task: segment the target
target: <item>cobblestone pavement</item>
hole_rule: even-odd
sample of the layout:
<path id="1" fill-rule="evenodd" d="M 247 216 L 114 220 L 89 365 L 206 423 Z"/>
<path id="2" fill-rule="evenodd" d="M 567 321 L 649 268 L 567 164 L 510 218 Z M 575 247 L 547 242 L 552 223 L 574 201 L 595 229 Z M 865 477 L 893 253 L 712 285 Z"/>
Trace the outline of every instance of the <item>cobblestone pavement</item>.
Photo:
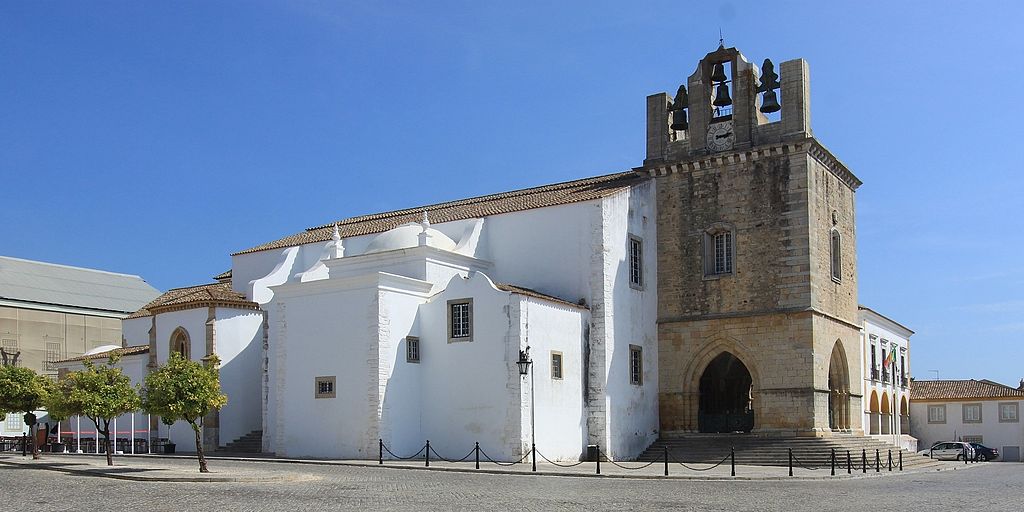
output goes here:
<path id="1" fill-rule="evenodd" d="M 1020 510 L 1020 489 L 1024 488 L 1024 464 L 990 463 L 966 470 L 928 472 L 862 479 L 743 481 L 701 481 L 478 474 L 364 467 L 334 466 L 222 460 L 210 462 L 214 471 L 274 473 L 300 480 L 252 483 L 197 483 L 135 482 L 66 474 L 20 467 L 0 466 L 0 502 L 37 511 L 64 510 L 214 510 L 221 512 L 244 510 L 612 510 L 616 511 L 646 509 L 718 511 L 847 511 L 854 507 L 884 506 L 901 509 L 926 509 L 932 512 L 972 509 Z M 194 461 L 183 459 L 161 459 L 160 464 L 194 468 Z"/>

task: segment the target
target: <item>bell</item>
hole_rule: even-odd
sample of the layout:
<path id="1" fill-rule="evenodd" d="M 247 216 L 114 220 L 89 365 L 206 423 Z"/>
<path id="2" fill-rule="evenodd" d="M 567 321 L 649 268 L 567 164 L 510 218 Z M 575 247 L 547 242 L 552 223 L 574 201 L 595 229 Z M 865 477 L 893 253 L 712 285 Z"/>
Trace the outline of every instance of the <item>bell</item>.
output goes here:
<path id="1" fill-rule="evenodd" d="M 728 106 L 732 104 L 732 100 L 729 94 L 728 85 L 724 83 L 720 83 L 717 87 L 715 98 L 712 104 L 717 107 L 721 107 Z"/>
<path id="2" fill-rule="evenodd" d="M 714 82 L 722 82 L 727 80 L 727 77 L 724 71 L 724 67 L 722 63 L 715 63 L 713 69 L 711 76 L 711 80 Z"/>
<path id="3" fill-rule="evenodd" d="M 683 131 L 688 129 L 688 125 L 687 116 L 686 110 L 682 109 L 677 109 L 672 112 L 673 116 L 672 124 L 670 126 L 671 129 L 675 131 Z"/>
<path id="4" fill-rule="evenodd" d="M 679 86 L 677 93 L 673 101 L 673 107 L 676 109 L 684 109 L 688 107 L 688 95 L 684 84 Z"/>
<path id="5" fill-rule="evenodd" d="M 775 90 L 768 90 L 763 93 L 763 100 L 760 109 L 761 113 L 771 113 L 779 111 L 781 107 L 778 101 Z"/>

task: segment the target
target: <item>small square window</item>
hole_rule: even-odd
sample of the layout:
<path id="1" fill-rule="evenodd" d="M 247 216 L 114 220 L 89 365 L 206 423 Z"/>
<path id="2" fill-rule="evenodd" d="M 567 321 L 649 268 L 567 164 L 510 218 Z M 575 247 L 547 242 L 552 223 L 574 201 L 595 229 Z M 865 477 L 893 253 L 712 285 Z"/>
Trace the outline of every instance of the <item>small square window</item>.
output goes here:
<path id="1" fill-rule="evenodd" d="M 642 240 L 634 236 L 629 236 L 629 259 L 630 287 L 637 289 L 643 289 L 644 282 L 643 277 L 643 255 Z"/>
<path id="2" fill-rule="evenodd" d="M 472 341 L 473 332 L 472 317 L 472 299 L 467 298 L 448 301 L 448 342 L 465 342 Z"/>
<path id="3" fill-rule="evenodd" d="M 17 413 L 8 413 L 6 417 L 5 428 L 8 431 L 19 431 L 19 432 L 23 430 L 23 419 L 21 414 Z"/>
<path id="4" fill-rule="evenodd" d="M 420 363 L 420 343 L 418 337 L 410 336 L 406 338 L 407 354 L 407 362 L 412 363 Z"/>
<path id="5" fill-rule="evenodd" d="M 336 376 L 320 376 L 315 378 L 315 399 L 328 398 L 336 398 L 336 391 L 335 387 L 336 383 Z"/>
<path id="6" fill-rule="evenodd" d="M 629 357 L 630 365 L 630 383 L 634 385 L 642 385 L 643 364 L 642 353 L 642 347 L 635 345 L 630 345 L 630 359 Z"/>
<path id="7" fill-rule="evenodd" d="M 962 408 L 963 420 L 964 423 L 982 423 L 982 408 L 981 404 L 963 404 Z"/>
<path id="8" fill-rule="evenodd" d="M 1013 423 L 1019 422 L 1019 403 L 1014 402 L 999 403 L 999 421 Z"/>
<path id="9" fill-rule="evenodd" d="M 552 379 L 557 379 L 559 380 L 563 378 L 563 356 L 561 352 L 551 351 L 551 375 Z"/>
<path id="10" fill-rule="evenodd" d="M 928 423 L 935 423 L 942 424 L 946 423 L 946 405 L 928 405 Z"/>

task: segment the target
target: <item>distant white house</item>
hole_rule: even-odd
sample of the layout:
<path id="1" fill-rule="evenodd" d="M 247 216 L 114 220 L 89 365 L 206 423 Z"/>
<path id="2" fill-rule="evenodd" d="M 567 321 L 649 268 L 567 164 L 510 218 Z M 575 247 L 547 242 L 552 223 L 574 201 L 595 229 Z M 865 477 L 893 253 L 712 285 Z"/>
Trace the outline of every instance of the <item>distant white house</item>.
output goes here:
<path id="1" fill-rule="evenodd" d="M 1024 403 L 1024 380 L 1017 389 L 990 380 L 914 380 L 911 384 L 911 416 L 912 434 L 919 439 L 922 450 L 939 441 L 954 441 L 975 442 L 999 450 L 1001 461 L 1021 461 L 1021 448 L 1024 444 L 1024 423 L 1020 418 Z"/>
<path id="2" fill-rule="evenodd" d="M 909 385 L 911 376 L 910 365 L 910 337 L 915 333 L 901 324 L 865 306 L 859 306 L 859 317 L 862 328 L 862 359 L 864 363 L 863 393 L 865 409 L 862 416 L 863 431 L 869 435 L 880 437 L 893 444 L 904 446 L 912 450 L 916 447 L 916 440 L 910 436 L 910 407 Z"/>

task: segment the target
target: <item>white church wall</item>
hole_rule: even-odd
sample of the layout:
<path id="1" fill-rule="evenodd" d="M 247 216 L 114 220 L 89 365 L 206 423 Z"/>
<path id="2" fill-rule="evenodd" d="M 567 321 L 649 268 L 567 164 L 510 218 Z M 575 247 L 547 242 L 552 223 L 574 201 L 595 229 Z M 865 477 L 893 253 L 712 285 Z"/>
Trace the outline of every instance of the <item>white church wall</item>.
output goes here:
<path id="1" fill-rule="evenodd" d="M 122 320 L 122 336 L 128 346 L 149 345 L 149 331 L 152 325 L 152 316 L 142 317 Z"/>
<path id="2" fill-rule="evenodd" d="M 579 460 L 587 445 L 586 416 L 583 385 L 585 370 L 582 357 L 584 332 L 589 321 L 589 311 L 525 296 L 513 295 L 522 301 L 521 311 L 525 310 L 526 329 L 524 342 L 530 344 L 535 384 L 537 450 L 551 460 Z M 552 355 L 555 351 L 561 354 L 562 360 L 562 378 L 555 378 L 552 373 Z M 523 387 L 529 387 L 529 375 L 523 378 Z M 527 438 L 529 431 L 525 429 L 523 437 Z M 530 411 L 524 409 L 525 416 Z"/>
<path id="3" fill-rule="evenodd" d="M 419 305 L 426 301 L 425 297 L 402 292 L 394 284 L 378 292 L 378 319 L 380 342 L 380 373 L 383 380 L 380 384 L 382 396 L 380 408 L 381 414 L 379 435 L 393 452 L 400 455 L 409 455 L 416 452 L 425 443 L 420 422 L 421 408 L 420 391 L 421 381 L 420 364 L 407 362 L 406 337 L 414 335 Z"/>
<path id="4" fill-rule="evenodd" d="M 263 314 L 258 311 L 223 308 L 216 308 L 215 346 L 220 362 L 220 379 L 222 392 L 228 396 L 228 403 L 220 412 L 220 427 L 219 438 L 222 446 L 250 432 L 261 428 L 261 362 Z"/>
<path id="5" fill-rule="evenodd" d="M 605 282 L 610 288 L 611 304 L 604 304 L 606 338 L 604 347 L 606 352 L 606 404 L 609 441 L 607 450 L 616 458 L 634 458 L 658 437 L 658 415 L 657 344 L 656 221 L 654 207 L 654 181 L 648 182 L 605 198 L 604 234 L 606 257 Z M 642 240 L 643 284 L 640 290 L 630 285 L 629 250 L 630 235 Z M 642 347 L 643 368 L 641 385 L 632 384 L 630 378 L 630 344 Z"/>
<path id="6" fill-rule="evenodd" d="M 156 315 L 156 335 L 157 365 L 165 365 L 169 359 L 171 334 L 179 327 L 183 327 L 188 333 L 190 342 L 190 359 L 198 361 L 206 355 L 206 323 L 208 316 L 208 308 L 203 307 L 191 309 L 167 312 Z M 158 426 L 158 437 L 168 439 L 185 450 L 194 450 L 194 434 L 187 422 L 179 421 L 169 427 L 161 422 Z"/>
<path id="7" fill-rule="evenodd" d="M 421 389 L 422 433 L 436 451 L 446 457 L 462 457 L 478 440 L 482 449 L 493 458 L 518 459 L 521 447 L 520 428 L 519 379 L 515 363 L 520 345 L 508 343 L 510 294 L 496 290 L 483 273 L 476 272 L 467 279 L 454 278 L 445 290 L 420 307 L 420 341 L 423 355 L 420 365 L 422 384 Z M 473 341 L 448 343 L 448 300 L 472 298 Z"/>

